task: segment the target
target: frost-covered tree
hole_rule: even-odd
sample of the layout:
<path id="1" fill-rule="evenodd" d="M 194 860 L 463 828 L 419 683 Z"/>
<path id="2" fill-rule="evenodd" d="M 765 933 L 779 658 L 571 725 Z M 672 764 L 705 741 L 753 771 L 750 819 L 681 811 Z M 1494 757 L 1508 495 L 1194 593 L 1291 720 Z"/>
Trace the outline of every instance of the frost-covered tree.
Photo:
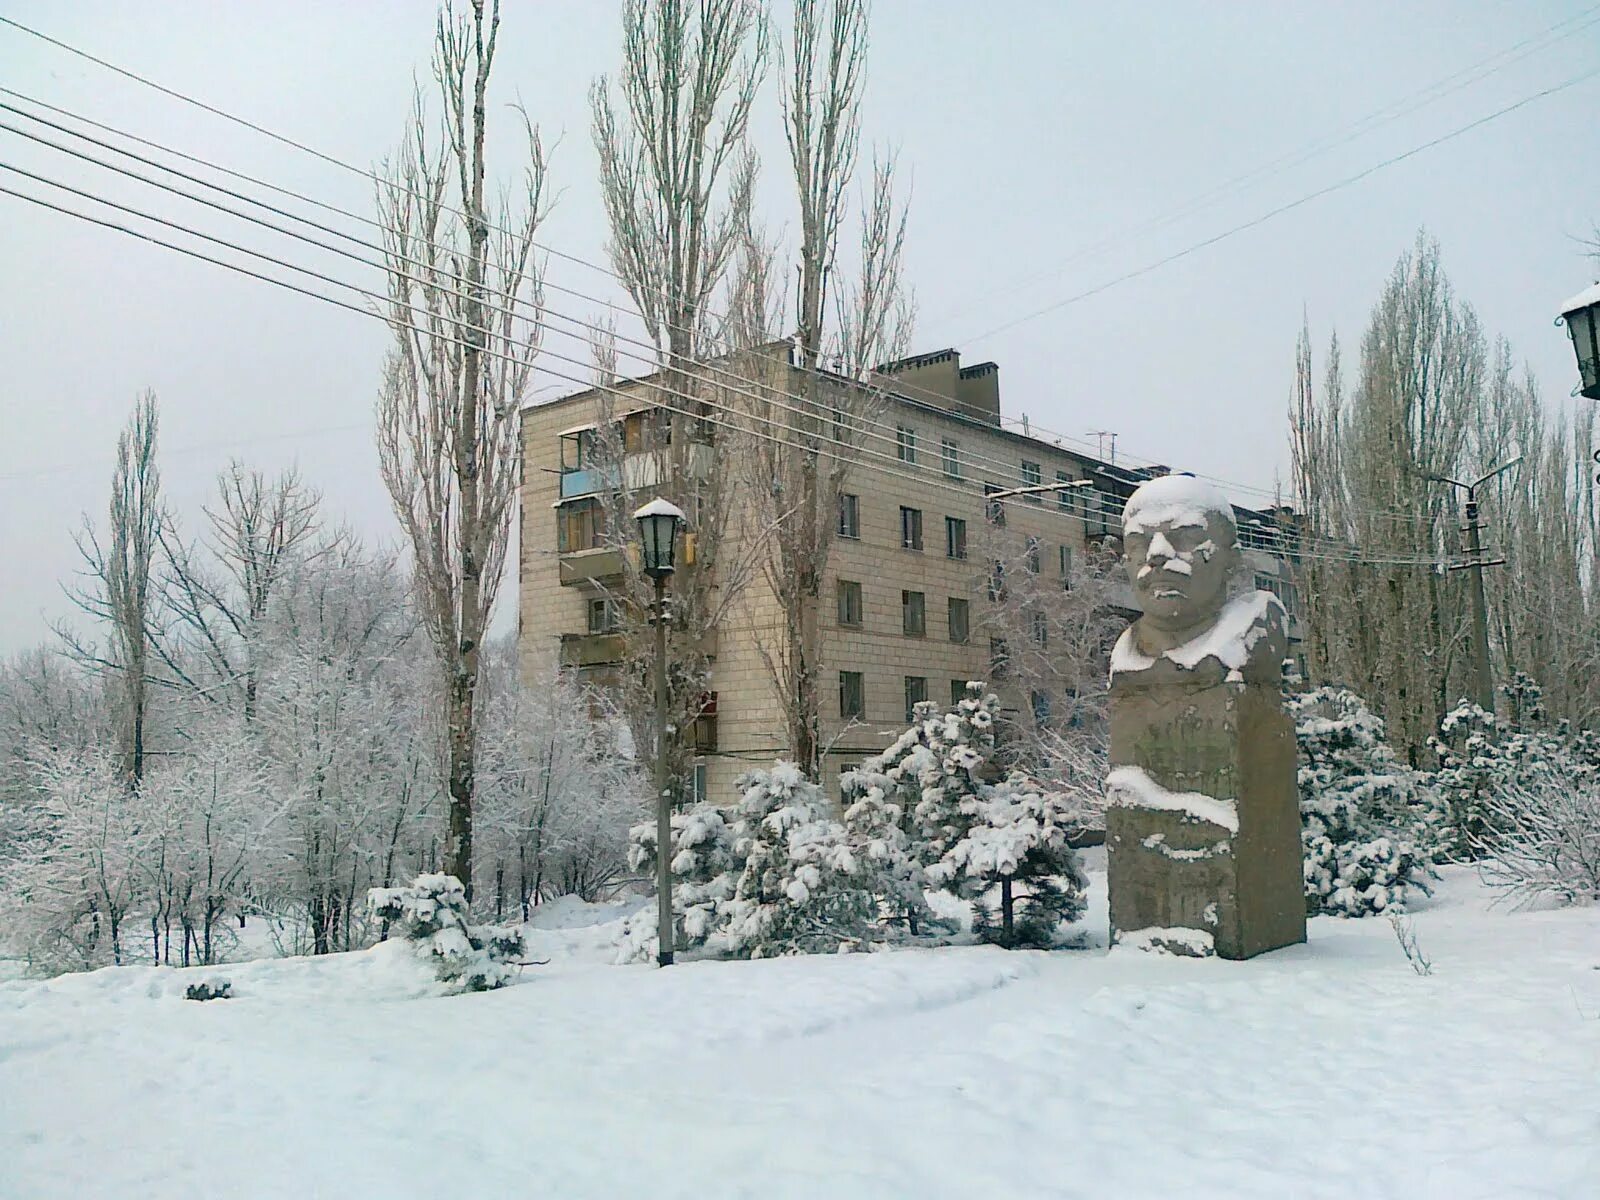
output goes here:
<path id="1" fill-rule="evenodd" d="M 1076 828 L 1077 808 L 1065 794 L 1047 791 L 1018 771 L 997 783 L 981 783 L 976 794 L 964 796 L 959 804 L 967 828 L 928 871 L 929 879 L 973 903 L 972 930 L 983 940 L 1009 948 L 1053 945 L 1061 923 L 1082 916 L 1087 882 L 1068 837 Z"/>
<path id="2" fill-rule="evenodd" d="M 1426 893 L 1431 848 L 1440 844 L 1442 817 L 1425 778 L 1402 763 L 1385 740 L 1385 726 L 1360 697 L 1347 689 L 1328 687 L 1290 698 L 1300 756 L 1298 781 L 1303 828 L 1305 892 L 1308 912 L 1353 917 L 1371 915 L 1403 904 L 1412 888 Z"/>
<path id="3" fill-rule="evenodd" d="M 741 863 L 726 910 L 727 920 L 721 937 L 727 951 L 740 958 L 834 951 L 861 943 L 871 936 L 876 907 L 873 895 L 864 887 L 858 859 L 844 827 L 830 816 L 824 793 L 791 762 L 778 762 L 772 769 L 749 772 L 737 781 L 741 794 L 733 851 Z"/>
<path id="4" fill-rule="evenodd" d="M 1565 903 L 1600 902 L 1600 779 L 1593 774 L 1566 775 L 1548 763 L 1522 772 L 1501 790 L 1488 797 L 1480 810 L 1485 829 L 1475 837 L 1474 848 L 1481 858 L 1480 869 L 1487 882 L 1524 901 L 1546 896 Z"/>
<path id="5" fill-rule="evenodd" d="M 150 843 L 138 792 L 126 786 L 120 745 L 113 743 L 89 750 L 41 747 L 29 761 L 36 785 L 36 799 L 20 821 L 11 856 L 0 873 L 0 896 L 6 940 L 37 969 L 49 971 L 131 961 L 130 917 L 142 897 L 143 862 Z"/>
<path id="6" fill-rule="evenodd" d="M 599 900 L 627 869 L 628 830 L 643 812 L 649 787 L 631 753 L 625 753 L 624 723 L 606 695 L 580 684 L 570 673 L 551 669 L 525 682 L 516 662 L 515 646 L 510 642 L 492 647 L 484 660 L 488 699 L 484 709 L 478 768 L 480 806 L 476 822 L 484 881 L 492 874 L 492 891 L 479 899 L 499 920 L 508 902 L 519 908 L 524 921 L 543 897 L 571 893 L 589 901 Z"/>

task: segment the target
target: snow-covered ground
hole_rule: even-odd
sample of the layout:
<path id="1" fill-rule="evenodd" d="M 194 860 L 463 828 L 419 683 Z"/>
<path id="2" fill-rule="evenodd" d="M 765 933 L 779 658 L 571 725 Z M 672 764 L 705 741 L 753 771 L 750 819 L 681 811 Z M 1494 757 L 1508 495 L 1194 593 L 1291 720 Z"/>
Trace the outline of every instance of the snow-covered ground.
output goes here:
<path id="1" fill-rule="evenodd" d="M 534 957 L 552 960 L 499 993 L 444 997 L 400 944 L 328 958 L 263 961 L 200 972 L 125 967 L 45 982 L 0 982 L 0 1197 L 339 1197 L 1008 1197 L 1595 1197 L 1600 1176 L 1600 910 L 1514 912 L 1493 908 L 1470 872 L 1456 869 L 1414 921 L 1432 976 L 1414 974 L 1386 921 L 1313 920 L 1309 944 L 1243 964 L 1104 951 L 1104 875 L 1094 874 L 1089 950 L 1017 954 L 976 947 L 746 963 L 683 963 L 667 971 L 608 965 L 617 910 L 549 905 L 531 937 Z M 215 973 L 231 979 L 237 999 L 200 1004 L 182 999 L 186 983 Z"/>

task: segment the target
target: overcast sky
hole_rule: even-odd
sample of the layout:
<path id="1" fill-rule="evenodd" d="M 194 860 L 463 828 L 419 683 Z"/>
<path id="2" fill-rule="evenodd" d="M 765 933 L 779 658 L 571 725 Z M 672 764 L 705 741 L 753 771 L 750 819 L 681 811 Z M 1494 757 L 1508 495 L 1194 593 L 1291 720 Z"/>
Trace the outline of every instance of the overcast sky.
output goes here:
<path id="1" fill-rule="evenodd" d="M 895 148 L 913 186 L 908 270 L 921 310 L 914 350 L 956 346 L 965 362 L 998 361 L 1004 410 L 1071 440 L 1114 429 L 1119 457 L 1157 460 L 1229 480 L 1236 500 L 1256 503 L 1286 470 L 1286 403 L 1302 310 L 1321 345 L 1332 328 L 1354 339 L 1395 260 L 1423 225 L 1438 238 L 1457 291 L 1531 363 L 1551 405 L 1566 405 L 1576 369 L 1553 306 L 1595 278 L 1581 244 L 1600 217 L 1600 157 L 1594 153 L 1600 77 L 1587 80 L 1185 257 L 1018 324 L 1010 323 L 1143 268 L 1600 65 L 1600 7 L 1572 0 L 1111 5 L 878 0 L 866 112 L 868 139 Z M 84 512 L 103 513 L 117 432 L 141 388 L 159 393 L 165 486 L 187 527 L 230 455 L 272 470 L 294 462 L 325 493 L 328 512 L 377 541 L 397 535 L 376 471 L 370 413 L 386 334 L 379 323 L 0 196 L 0 655 L 40 642 L 67 608 L 59 587 L 77 565 L 70 535 Z M 372 166 L 401 136 L 413 71 L 426 67 L 434 11 L 428 0 L 258 4 L 58 3 L 0 0 L 1 14 L 363 168 Z M 543 233 L 551 247 L 589 261 L 605 257 L 585 94 L 593 76 L 615 68 L 620 42 L 616 6 L 599 0 L 507 0 L 494 84 L 499 101 L 520 99 L 554 142 L 553 181 L 563 194 Z M 364 213 L 371 209 L 367 182 L 0 25 L 0 85 Z M 311 263 L 315 255 L 98 172 L 0 130 L 0 159 Z M 1352 125 L 1568 19 L 1568 27 L 1481 79 L 1348 139 Z M 791 229 L 777 111 L 770 99 L 758 116 L 766 224 Z M 581 317 L 617 296 L 602 273 L 555 260 L 551 278 L 598 300 L 551 299 Z M 499 161 L 509 174 L 512 122 L 497 108 Z M 1200 206 L 1192 202 L 1252 172 L 1249 181 Z M 378 281 L 348 263 L 338 273 L 371 288 Z M 0 186 L 46 192 L 3 171 Z M 1297 165 L 1283 160 L 1338 142 Z"/>

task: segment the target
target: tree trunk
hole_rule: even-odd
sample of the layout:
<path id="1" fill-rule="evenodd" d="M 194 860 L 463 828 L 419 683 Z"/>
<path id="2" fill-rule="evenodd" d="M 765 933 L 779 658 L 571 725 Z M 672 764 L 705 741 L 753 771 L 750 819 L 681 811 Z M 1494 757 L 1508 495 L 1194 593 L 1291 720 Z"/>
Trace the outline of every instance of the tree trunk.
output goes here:
<path id="1" fill-rule="evenodd" d="M 1009 949 L 1015 944 L 1014 927 L 1014 903 L 1012 879 L 1008 876 L 1001 879 L 1002 934 L 1003 944 Z"/>

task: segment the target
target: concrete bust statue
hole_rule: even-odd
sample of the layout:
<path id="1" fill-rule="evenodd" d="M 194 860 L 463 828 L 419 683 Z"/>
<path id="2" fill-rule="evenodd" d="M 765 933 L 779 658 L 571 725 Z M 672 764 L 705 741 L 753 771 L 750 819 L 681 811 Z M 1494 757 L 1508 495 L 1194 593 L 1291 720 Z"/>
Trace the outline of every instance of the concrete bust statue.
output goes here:
<path id="1" fill-rule="evenodd" d="M 1209 659 L 1216 659 L 1229 680 L 1276 681 L 1287 649 L 1286 616 L 1280 603 L 1269 592 L 1241 591 L 1238 584 L 1243 562 L 1232 506 L 1216 488 L 1188 475 L 1169 475 L 1146 481 L 1129 497 L 1123 517 L 1124 561 L 1142 616 L 1122 635 L 1113 654 L 1112 677 L 1148 670 L 1164 660 L 1191 672 Z"/>

